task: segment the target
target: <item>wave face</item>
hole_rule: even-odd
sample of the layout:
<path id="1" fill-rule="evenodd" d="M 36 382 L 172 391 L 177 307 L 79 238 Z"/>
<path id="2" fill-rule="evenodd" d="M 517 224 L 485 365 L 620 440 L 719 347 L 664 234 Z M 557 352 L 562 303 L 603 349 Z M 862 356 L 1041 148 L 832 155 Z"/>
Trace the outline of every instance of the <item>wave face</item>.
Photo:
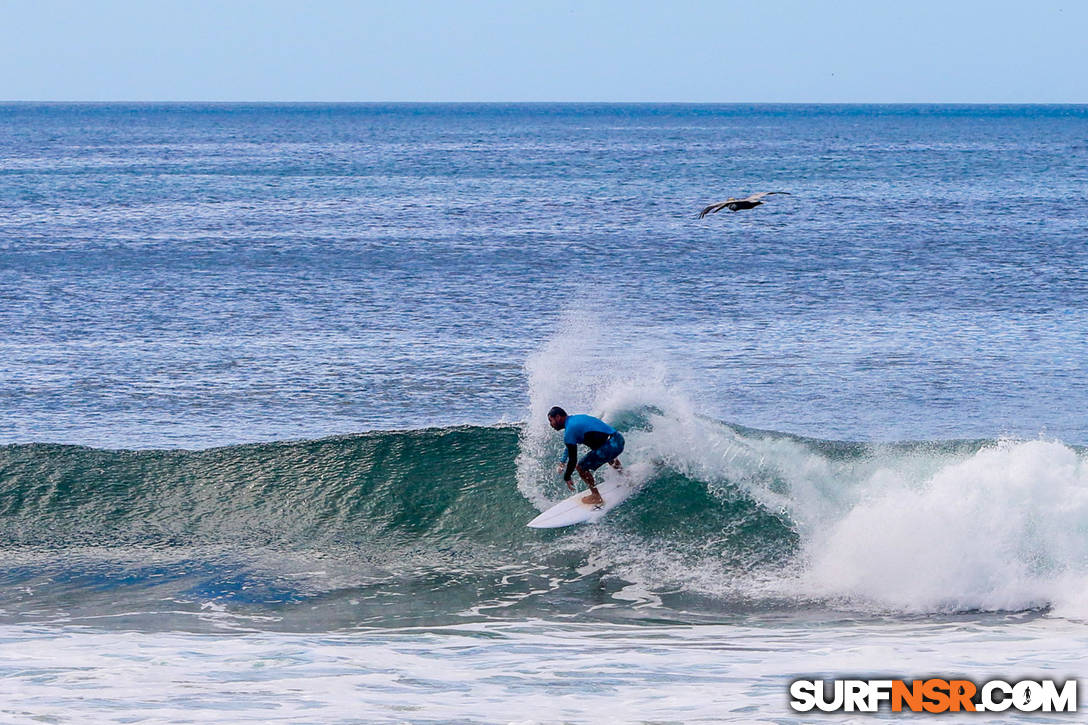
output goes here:
<path id="1" fill-rule="evenodd" d="M 4 485 L 0 508 L 7 542 L 42 547 L 121 544 L 161 546 L 225 544 L 253 547 L 318 548 L 331 545 L 402 544 L 409 542 L 470 539 L 497 542 L 521 533 L 517 524 L 528 507 L 504 485 L 517 449 L 517 430 L 510 428 L 452 428 L 397 432 L 382 432 L 312 441 L 243 445 L 199 451 L 110 451 L 59 445 L 14 445 L 0 449 L 0 475 Z"/>
<path id="2" fill-rule="evenodd" d="M 597 525 L 542 532 L 523 526 L 538 510 L 567 494 L 554 471 L 559 436 L 540 427 L 463 427 L 375 433 L 311 441 L 236 446 L 202 451 L 111 451 L 59 445 L 17 445 L 0 448 L 0 536 L 7 556 L 0 610 L 5 616 L 94 617 L 136 609 L 149 616 L 169 600 L 173 615 L 270 617 L 284 627 L 432 622 L 467 616 L 583 616 L 717 618 L 741 612 L 820 606 L 869 611 L 943 612 L 1047 608 L 1076 615 L 1088 589 L 1088 470 L 1083 453 L 1054 441 L 981 441 L 877 446 L 814 440 L 732 426 L 657 405 L 627 406 L 620 395 L 604 414 L 625 430 L 629 475 L 641 477 L 644 491 Z"/>

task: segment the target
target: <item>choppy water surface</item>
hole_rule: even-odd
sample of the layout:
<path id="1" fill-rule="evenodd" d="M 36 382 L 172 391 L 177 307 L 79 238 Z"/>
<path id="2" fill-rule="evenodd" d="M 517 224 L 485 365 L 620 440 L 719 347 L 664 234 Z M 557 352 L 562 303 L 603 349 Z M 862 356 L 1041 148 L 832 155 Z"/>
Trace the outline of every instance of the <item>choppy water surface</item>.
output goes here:
<path id="1" fill-rule="evenodd" d="M 0 328 L 0 394 L 17 414 L 3 421 L 0 439 L 112 446 L 202 446 L 357 432 L 367 429 L 523 420 L 527 391 L 523 362 L 570 316 L 593 326 L 567 346 L 591 351 L 603 372 L 615 369 L 616 350 L 632 350 L 640 367 L 660 366 L 713 417 L 821 438 L 893 440 L 1049 434 L 1086 444 L 1084 385 L 1088 147 L 1085 107 L 737 106 L 8 106 L 0 107 Z M 790 191 L 754 211 L 696 219 L 707 202 L 767 188 Z"/>

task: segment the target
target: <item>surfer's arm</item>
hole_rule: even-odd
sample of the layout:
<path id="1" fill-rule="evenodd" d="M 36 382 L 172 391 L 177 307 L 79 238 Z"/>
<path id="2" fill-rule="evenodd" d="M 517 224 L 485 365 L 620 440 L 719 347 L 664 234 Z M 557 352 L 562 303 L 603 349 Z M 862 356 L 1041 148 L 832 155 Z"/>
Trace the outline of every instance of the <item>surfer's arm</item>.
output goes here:
<path id="1" fill-rule="evenodd" d="M 577 459 L 577 446 L 573 444 L 567 444 L 564 458 L 566 461 L 566 466 L 563 475 L 563 479 L 566 481 L 570 481 L 576 465 Z"/>

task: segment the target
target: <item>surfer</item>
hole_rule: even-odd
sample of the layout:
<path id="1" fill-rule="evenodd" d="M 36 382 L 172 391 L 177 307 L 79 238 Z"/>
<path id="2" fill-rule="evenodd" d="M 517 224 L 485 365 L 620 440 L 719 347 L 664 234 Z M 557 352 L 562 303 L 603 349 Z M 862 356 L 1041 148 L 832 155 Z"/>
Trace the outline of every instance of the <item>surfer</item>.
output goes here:
<path id="1" fill-rule="evenodd" d="M 624 439 L 616 430 L 596 417 L 583 414 L 569 416 L 562 407 L 555 406 L 549 410 L 547 417 L 550 425 L 555 431 L 564 430 L 565 454 L 559 468 L 563 473 L 563 479 L 569 489 L 573 491 L 572 473 L 576 470 L 591 492 L 580 500 L 584 503 L 594 505 L 603 503 L 603 499 L 596 487 L 592 471 L 607 463 L 617 470 L 623 470 L 618 457 L 624 448 Z M 579 462 L 577 458 L 579 444 L 587 445 L 591 450 Z"/>

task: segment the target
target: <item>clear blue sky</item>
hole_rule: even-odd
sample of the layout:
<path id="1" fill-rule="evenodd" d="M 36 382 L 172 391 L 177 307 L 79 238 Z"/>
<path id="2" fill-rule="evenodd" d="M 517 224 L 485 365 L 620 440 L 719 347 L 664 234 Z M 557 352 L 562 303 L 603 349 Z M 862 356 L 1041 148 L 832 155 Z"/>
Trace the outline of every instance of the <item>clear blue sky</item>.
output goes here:
<path id="1" fill-rule="evenodd" d="M 855 102 L 1088 102 L 1088 4 L 1082 0 L 1017 2 L 936 0 L 843 2 L 627 1 L 464 0 L 460 2 L 309 0 L 183 0 L 0 0 L 0 100 L 537 101 Z"/>

